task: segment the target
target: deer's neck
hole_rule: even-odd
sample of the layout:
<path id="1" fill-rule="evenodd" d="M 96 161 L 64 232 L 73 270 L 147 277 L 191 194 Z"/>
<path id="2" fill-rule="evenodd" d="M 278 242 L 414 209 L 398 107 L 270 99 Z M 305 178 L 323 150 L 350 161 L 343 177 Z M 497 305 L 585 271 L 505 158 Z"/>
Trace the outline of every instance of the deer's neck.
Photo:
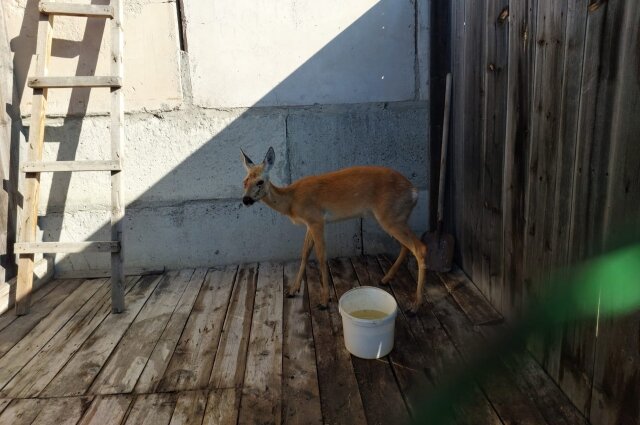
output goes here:
<path id="1" fill-rule="evenodd" d="M 291 207 L 292 199 L 290 195 L 290 191 L 288 187 L 278 187 L 274 185 L 269 181 L 267 184 L 267 193 L 261 200 L 270 207 L 275 210 L 282 214 L 289 216 L 291 215 Z"/>

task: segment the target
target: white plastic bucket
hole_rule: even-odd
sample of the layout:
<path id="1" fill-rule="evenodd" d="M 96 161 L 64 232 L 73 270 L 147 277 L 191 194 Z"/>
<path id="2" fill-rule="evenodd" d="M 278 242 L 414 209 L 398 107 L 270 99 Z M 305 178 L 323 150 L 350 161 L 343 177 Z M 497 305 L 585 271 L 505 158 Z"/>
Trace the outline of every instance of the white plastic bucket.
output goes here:
<path id="1" fill-rule="evenodd" d="M 391 295 L 382 289 L 370 286 L 362 286 L 350 290 L 343 294 L 339 301 L 339 310 L 342 317 L 344 339 L 347 350 L 355 356 L 366 359 L 376 359 L 386 355 L 393 349 L 395 320 L 397 313 L 397 303 Z M 377 310 L 388 314 L 384 318 L 371 320 L 355 317 L 349 314 L 359 310 Z"/>

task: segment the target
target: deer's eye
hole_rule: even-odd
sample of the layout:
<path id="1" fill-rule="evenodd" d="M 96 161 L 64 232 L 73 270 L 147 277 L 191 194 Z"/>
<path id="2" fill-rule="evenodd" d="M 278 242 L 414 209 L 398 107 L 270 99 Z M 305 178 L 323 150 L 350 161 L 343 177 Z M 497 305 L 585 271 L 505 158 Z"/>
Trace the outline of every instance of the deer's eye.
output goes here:
<path id="1" fill-rule="evenodd" d="M 263 180 L 259 180 L 257 183 L 258 186 L 261 186 L 265 183 L 264 182 Z"/>

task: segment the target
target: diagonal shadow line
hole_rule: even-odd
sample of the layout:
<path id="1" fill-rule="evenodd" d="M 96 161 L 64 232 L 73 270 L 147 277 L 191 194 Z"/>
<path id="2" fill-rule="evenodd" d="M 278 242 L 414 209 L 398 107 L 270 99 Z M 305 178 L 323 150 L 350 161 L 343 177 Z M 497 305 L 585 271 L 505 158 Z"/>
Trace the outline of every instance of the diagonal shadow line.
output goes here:
<path id="1" fill-rule="evenodd" d="M 215 185 L 230 174 L 237 176 L 237 195 L 227 196 L 213 195 L 213 200 L 237 200 L 240 205 L 242 169 L 241 164 L 220 164 L 220 157 L 229 157 L 215 154 L 221 151 L 236 151 L 245 142 L 245 130 L 254 125 L 257 117 L 266 110 L 263 106 L 275 104 L 289 93 L 304 91 L 312 77 L 323 71 L 329 72 L 339 78 L 341 73 L 351 78 L 362 78 L 374 84 L 389 84 L 402 75 L 396 71 L 398 64 L 390 63 L 385 67 L 386 79 L 384 83 L 380 81 L 380 75 L 367 75 L 367 71 L 349 64 L 340 69 L 342 59 L 366 47 L 375 50 L 375 46 L 367 46 L 371 38 L 371 28 L 377 28 L 379 22 L 384 22 L 384 8 L 394 0 L 381 0 L 306 61 L 253 105 L 138 197 L 129 201 L 127 207 L 139 208 L 158 203 L 164 193 L 192 192 L 193 197 L 174 201 L 212 201 L 206 197 L 194 192 L 188 187 L 195 185 L 198 190 L 210 184 Z M 393 92 L 382 89 L 377 110 L 379 114 L 365 117 L 362 131 L 372 131 L 377 138 L 388 140 L 385 148 L 371 154 L 359 146 L 341 146 L 342 152 L 336 155 L 315 141 L 308 143 L 314 146 L 309 153 L 316 158 L 314 163 L 291 165 L 291 169 L 277 169 L 278 176 L 283 183 L 288 183 L 304 174 L 322 172 L 351 165 L 371 163 L 372 156 L 386 165 L 404 164 L 408 153 L 398 149 L 386 149 L 403 142 L 393 130 L 379 125 L 380 114 L 386 119 L 397 119 L 383 99 L 393 97 Z M 64 214 L 64 209 L 59 213 L 55 219 L 48 218 L 46 237 L 52 240 L 61 233 Z M 49 196 L 50 202 L 56 190 L 69 191 L 69 176 L 56 179 Z M 284 144 L 287 151 L 280 153 L 280 157 L 293 155 L 300 156 L 306 148 L 297 145 L 289 146 L 285 135 Z M 92 240 L 109 233 L 110 224 L 101 227 L 87 239 Z M 251 140 L 265 153 L 270 140 Z M 412 161 L 421 164 L 425 163 L 424 153 L 420 152 Z M 316 88 L 329 92 L 335 88 L 330 85 L 330 78 L 323 82 L 328 86 Z M 74 155 L 78 143 L 79 133 L 74 133 Z M 411 95 L 403 100 L 414 101 L 414 88 L 412 84 Z M 287 112 L 298 108 L 284 105 L 280 108 Z M 202 174 L 194 181 L 193 170 L 200 170 Z M 353 117 L 336 117 L 344 124 Z M 208 163 L 213 158 L 217 158 L 218 164 Z M 70 255 L 62 261 L 67 261 L 77 255 Z M 376 51 L 376 55 L 393 53 Z M 322 111 L 325 106 L 314 106 Z M 125 169 L 135 164 L 127 163 Z M 411 68 L 415 61 L 411 56 Z M 408 176 L 415 182 L 416 176 Z M 375 104 L 374 100 L 363 103 Z M 345 106 L 345 110 L 350 110 L 351 106 Z M 66 155 L 58 160 L 70 158 Z M 331 110 L 332 106 L 326 106 L 327 110 Z M 405 108 L 410 109 L 414 105 L 409 105 Z M 423 130 L 426 136 L 427 125 Z M 412 53 L 415 46 L 410 46 Z M 357 110 L 359 105 L 352 105 Z M 201 108 L 194 104 L 195 109 Z"/>

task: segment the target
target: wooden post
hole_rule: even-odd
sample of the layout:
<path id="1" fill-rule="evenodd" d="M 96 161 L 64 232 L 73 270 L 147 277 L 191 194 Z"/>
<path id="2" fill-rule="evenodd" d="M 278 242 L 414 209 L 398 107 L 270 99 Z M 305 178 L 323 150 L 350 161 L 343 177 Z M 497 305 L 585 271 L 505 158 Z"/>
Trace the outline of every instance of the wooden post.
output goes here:
<path id="1" fill-rule="evenodd" d="M 44 139 L 45 121 L 45 111 L 47 100 L 48 88 L 34 89 L 33 96 L 27 157 L 28 161 L 40 161 L 42 157 L 42 151 Z M 36 241 L 37 215 L 40 173 L 27 173 L 25 177 L 23 208 L 21 222 L 20 240 L 24 243 L 31 243 Z M 34 254 L 20 254 L 18 262 L 18 277 L 16 287 L 16 307 L 15 311 L 17 315 L 23 315 L 29 312 L 33 278 Z M 36 76 L 46 76 L 51 49 L 53 16 L 40 13 L 37 39 Z"/>
<path id="2" fill-rule="evenodd" d="M 124 298 L 124 246 L 123 239 L 124 217 L 124 196 L 122 184 L 122 170 L 111 171 L 111 197 L 112 207 L 111 211 L 112 241 L 120 241 L 120 251 L 111 254 L 112 311 L 117 314 L 123 311 L 125 307 Z M 112 160 L 123 162 L 124 120 L 124 100 L 122 87 L 111 88 L 111 146 Z M 123 49 L 123 33 L 122 29 L 123 7 L 121 0 L 112 0 L 111 5 L 114 12 L 114 17 L 111 21 L 111 47 L 112 51 L 111 64 L 111 76 L 123 78 L 123 63 L 122 59 Z"/>

